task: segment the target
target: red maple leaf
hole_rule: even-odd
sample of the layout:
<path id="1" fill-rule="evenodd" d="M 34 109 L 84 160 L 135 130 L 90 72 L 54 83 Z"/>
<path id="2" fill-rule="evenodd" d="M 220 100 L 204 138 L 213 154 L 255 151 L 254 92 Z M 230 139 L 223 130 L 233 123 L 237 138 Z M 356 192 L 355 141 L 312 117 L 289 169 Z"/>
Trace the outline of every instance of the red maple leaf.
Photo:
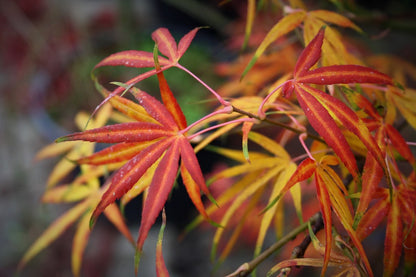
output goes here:
<path id="1" fill-rule="evenodd" d="M 208 220 L 201 198 L 200 190 L 211 198 L 194 151 L 187 137 L 185 130 L 187 126 L 186 120 L 164 77 L 162 72 L 158 72 L 158 77 L 163 104 L 145 92 L 133 87 L 129 90 L 137 100 L 139 105 L 120 96 L 113 96 L 109 102 L 117 109 L 131 118 L 139 121 L 115 124 L 71 134 L 60 138 L 56 141 L 82 140 L 94 142 L 111 143 L 115 144 L 88 157 L 79 160 L 80 163 L 93 164 L 109 164 L 122 161 L 127 161 L 119 170 L 115 172 L 109 181 L 109 187 L 103 195 L 91 218 L 91 225 L 93 225 L 99 215 L 111 204 L 128 192 L 140 179 L 150 167 L 156 166 L 150 183 L 141 187 L 140 193 L 148 187 L 148 193 L 144 203 L 140 228 L 137 242 L 136 263 L 136 271 L 144 242 L 151 227 L 163 208 L 177 176 L 179 169 L 189 196 L 200 213 Z"/>
<path id="2" fill-rule="evenodd" d="M 358 170 L 354 156 L 340 128 L 338 127 L 337 122 L 358 137 L 383 168 L 386 168 L 383 154 L 363 121 L 358 117 L 356 113 L 340 100 L 310 85 L 350 84 L 359 83 L 374 83 L 388 85 L 393 85 L 392 79 L 388 76 L 373 69 L 358 65 L 336 65 L 321 67 L 315 69 L 311 69 L 318 61 L 321 56 L 321 49 L 324 37 L 325 28 L 322 28 L 315 37 L 305 48 L 301 54 L 295 66 L 293 74 L 294 78 L 284 83 L 281 88 L 284 96 L 289 97 L 294 91 L 300 105 L 309 121 L 311 125 L 339 157 L 346 167 L 354 177 L 358 177 Z M 260 115 L 264 116 L 261 105 L 260 111 Z M 262 102 L 265 103 L 272 93 Z"/>

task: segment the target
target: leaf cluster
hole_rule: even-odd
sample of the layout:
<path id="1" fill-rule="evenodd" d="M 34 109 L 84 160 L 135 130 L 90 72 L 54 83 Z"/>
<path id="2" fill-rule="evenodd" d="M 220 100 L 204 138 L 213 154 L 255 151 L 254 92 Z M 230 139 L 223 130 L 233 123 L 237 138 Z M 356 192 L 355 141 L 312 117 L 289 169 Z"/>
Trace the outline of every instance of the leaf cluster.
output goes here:
<path id="1" fill-rule="evenodd" d="M 21 261 L 21 268 L 72 224 L 79 220 L 74 240 L 72 266 L 74 275 L 79 277 L 82 257 L 90 232 L 100 214 L 104 213 L 129 240 L 133 241 L 120 211 L 133 198 L 143 194 L 143 207 L 139 233 L 135 246 L 136 252 L 135 267 L 137 272 L 144 242 L 151 228 L 162 211 L 176 181 L 180 176 L 190 198 L 200 215 L 186 228 L 187 233 L 207 220 L 216 229 L 213 241 L 212 258 L 221 264 L 244 236 L 254 248 L 254 263 L 245 263 L 229 276 L 245 276 L 270 254 L 265 248 L 266 234 L 275 233 L 279 247 L 286 229 L 285 212 L 293 205 L 298 219 L 289 221 L 291 225 L 301 222 L 294 235 L 302 234 L 310 240 L 303 246 L 317 253 L 317 257 L 285 256 L 269 271 L 269 275 L 289 273 L 293 266 L 312 266 L 321 268 L 322 276 L 331 267 L 348 276 L 373 275 L 373 268 L 362 241 L 385 223 L 386 231 L 384 243 L 384 276 L 391 276 L 398 269 L 400 258 L 404 255 L 405 271 L 410 273 L 416 262 L 416 178 L 416 160 L 407 141 L 397 127 L 398 122 L 411 128 L 412 133 L 416 127 L 416 90 L 407 87 L 407 75 L 414 80 L 416 67 L 392 57 L 362 57 L 349 50 L 339 27 L 351 29 L 359 33 L 364 32 L 346 16 L 327 10 L 308 10 L 301 1 L 291 1 L 288 5 L 278 6 L 277 22 L 265 33 L 256 34 L 255 23 L 264 12 L 256 11 L 255 0 L 248 0 L 243 52 L 240 59 L 217 65 L 217 73 L 227 79 L 223 86 L 215 90 L 179 62 L 200 28 L 194 28 L 177 42 L 166 28 L 159 28 L 151 34 L 155 44 L 154 52 L 129 50 L 112 54 L 96 65 L 92 78 L 103 99 L 89 119 L 85 114 L 79 124 L 81 131 L 60 138 L 39 153 L 40 158 L 65 154 L 50 175 L 43 201 L 48 203 L 77 202 L 72 208 L 53 223 L 30 248 Z M 212 112 L 189 125 L 164 76 L 172 66 L 182 70 L 206 88 L 218 105 Z M 124 82 L 114 82 L 115 90 L 108 91 L 96 75 L 100 68 L 117 66 L 149 69 Z M 204 148 L 229 161 L 225 168 L 215 173 L 206 181 L 195 153 Z M 156 267 L 158 276 L 169 276 L 162 254 L 162 238 L 166 223 L 164 218 L 158 242 Z M 141 81 L 152 76 L 157 76 L 161 101 L 138 87 Z M 241 134 L 241 146 L 238 150 L 229 145 L 211 146 L 212 142 L 235 132 Z M 316 237 L 319 228 L 306 232 L 308 222 L 312 223 L 310 210 L 320 211 L 323 222 L 323 240 Z M 60 183 L 77 165 L 81 173 L 69 185 Z M 97 143 L 105 143 L 107 147 L 97 152 L 93 146 Z M 263 35 L 262 40 L 253 42 L 255 35 Z M 287 201 L 286 192 L 291 194 L 292 201 Z M 292 149 L 294 143 L 300 151 Z"/>

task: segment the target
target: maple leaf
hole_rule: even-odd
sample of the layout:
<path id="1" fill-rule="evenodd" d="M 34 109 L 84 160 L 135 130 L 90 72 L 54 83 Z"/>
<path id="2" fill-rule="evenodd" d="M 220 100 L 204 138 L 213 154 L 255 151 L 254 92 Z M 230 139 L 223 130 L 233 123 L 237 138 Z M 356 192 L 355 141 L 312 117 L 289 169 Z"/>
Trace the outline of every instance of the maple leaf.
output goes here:
<path id="1" fill-rule="evenodd" d="M 410 265 L 416 262 L 415 254 L 416 243 L 415 239 L 416 235 L 414 223 L 415 221 L 414 212 L 416 209 L 416 191 L 403 184 L 394 187 L 392 197 L 389 189 L 378 188 L 374 194 L 374 199 L 379 199 L 364 215 L 359 223 L 356 231 L 358 236 L 361 240 L 365 238 L 373 232 L 383 220 L 387 218 L 387 223 L 384 247 L 384 276 L 392 276 L 399 263 L 403 248 L 404 249 L 406 262 Z"/>
<path id="2" fill-rule="evenodd" d="M 375 137 L 378 144 L 384 155 L 386 155 L 386 148 L 397 151 L 400 155 L 415 167 L 415 159 L 411 150 L 402 136 L 388 121 L 388 118 L 383 118 L 375 109 L 367 98 L 358 93 L 351 92 L 347 95 L 352 101 L 368 115 L 366 119 L 366 125 L 371 126 L 371 130 L 375 132 Z M 362 183 L 365 184 L 362 189 L 359 203 L 356 212 L 354 227 L 357 224 L 373 198 L 374 193 L 383 177 L 383 170 L 371 154 L 366 156 L 366 161 L 363 170 Z M 396 173 L 400 174 L 398 169 Z"/>
<path id="3" fill-rule="evenodd" d="M 321 210 L 323 217 L 325 227 L 326 243 L 322 271 L 322 275 L 324 274 L 330 261 L 331 247 L 333 239 L 332 236 L 332 208 L 342 224 L 343 228 L 347 231 L 362 260 L 369 275 L 372 276 L 372 271 L 363 247 L 356 232 L 353 228 L 352 206 L 349 200 L 344 197 L 348 194 L 340 178 L 330 166 L 337 165 L 338 161 L 335 156 L 323 156 L 319 162 L 312 159 L 308 158 L 301 162 L 296 170 L 278 196 L 277 199 L 280 199 L 292 186 L 313 176 L 313 174 Z"/>
<path id="4" fill-rule="evenodd" d="M 379 84 L 392 85 L 393 83 L 390 77 L 384 74 L 370 68 L 357 65 L 332 65 L 310 70 L 310 68 L 317 63 L 321 56 L 321 48 L 326 28 L 322 28 L 311 42 L 305 48 L 301 54 L 296 64 L 293 75 L 295 77 L 281 85 L 282 93 L 285 97 L 289 97 L 294 91 L 300 105 L 309 121 L 311 125 L 340 158 L 348 170 L 354 177 L 358 177 L 358 170 L 354 156 L 349 146 L 345 137 L 337 124 L 338 121 L 345 128 L 356 135 L 384 170 L 386 167 L 383 154 L 363 121 L 358 117 L 356 113 L 340 100 L 310 85 L 311 84 L 320 85 L 339 84 L 362 83 L 375 83 Z M 258 112 L 264 114 L 261 108 Z M 264 101 L 270 97 L 271 93 Z"/>
<path id="5" fill-rule="evenodd" d="M 103 102 L 97 106 L 96 111 L 106 102 L 116 95 L 122 94 L 126 87 L 130 87 L 139 82 L 154 75 L 162 76 L 159 73 L 172 67 L 176 67 L 188 73 L 204 86 L 217 98 L 222 105 L 227 106 L 227 102 L 206 84 L 186 68 L 179 63 L 179 61 L 189 47 L 197 32 L 201 28 L 195 28 L 182 37 L 178 43 L 178 45 L 167 28 L 159 28 L 152 33 L 152 38 L 155 42 L 156 49 L 158 49 L 165 57 L 161 56 L 157 58 L 157 62 L 155 62 L 154 53 L 144 51 L 130 50 L 118 52 L 111 55 L 104 59 L 95 66 L 94 69 L 105 66 L 123 66 L 137 68 L 154 68 L 144 73 L 140 74 L 133 78 L 125 82 L 125 86 L 120 86 L 110 93 L 107 96 Z M 172 116 L 176 116 L 181 113 L 172 113 Z"/>
<path id="6" fill-rule="evenodd" d="M 105 149 L 79 161 L 86 164 L 110 164 L 122 160 L 126 162 L 107 182 L 109 186 L 92 214 L 90 225 L 93 225 L 99 215 L 110 205 L 129 191 L 145 174 L 148 169 L 155 165 L 154 173 L 136 194 L 141 193 L 145 189 L 149 189 L 144 203 L 140 228 L 136 246 L 136 272 L 144 243 L 150 229 L 163 207 L 174 184 L 179 169 L 187 191 L 197 210 L 207 219 L 208 218 L 201 200 L 200 191 L 211 197 L 200 168 L 197 158 L 185 132 L 186 120 L 161 71 L 158 71 L 158 78 L 163 104 L 145 92 L 135 88 L 130 88 L 130 91 L 139 104 L 156 123 L 138 121 L 110 125 L 72 134 L 59 138 L 57 142 L 79 140 L 104 143 L 116 143 L 107 150 Z M 167 47 L 161 48 L 162 52 L 178 58 L 175 53 L 180 53 L 185 47 L 180 43 L 178 51 Z M 135 105 L 123 100 L 124 106 L 130 108 L 127 110 L 119 109 L 127 115 L 134 114 Z"/>

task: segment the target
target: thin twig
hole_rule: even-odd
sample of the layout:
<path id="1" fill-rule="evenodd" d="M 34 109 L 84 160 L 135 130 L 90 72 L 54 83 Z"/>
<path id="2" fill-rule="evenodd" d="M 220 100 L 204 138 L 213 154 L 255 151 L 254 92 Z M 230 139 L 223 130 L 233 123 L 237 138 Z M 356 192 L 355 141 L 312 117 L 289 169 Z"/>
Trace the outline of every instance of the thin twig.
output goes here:
<path id="1" fill-rule="evenodd" d="M 318 224 L 319 226 L 322 220 L 322 216 L 320 211 L 312 216 L 309 220 L 301 224 L 290 232 L 251 261 L 243 264 L 234 272 L 228 275 L 227 277 L 242 277 L 247 276 L 261 263 L 266 259 L 272 255 L 279 249 L 292 240 L 298 235 L 308 228 L 308 222 L 312 225 Z"/>
<path id="2" fill-rule="evenodd" d="M 326 142 L 320 137 L 312 134 L 303 130 L 300 130 L 287 125 L 280 122 L 268 119 L 267 118 L 263 119 L 256 115 L 238 108 L 232 105 L 233 111 L 247 116 L 251 118 L 254 118 L 260 121 L 266 122 L 266 123 L 284 128 L 293 132 L 300 134 L 305 134 L 310 138 L 326 144 Z"/>

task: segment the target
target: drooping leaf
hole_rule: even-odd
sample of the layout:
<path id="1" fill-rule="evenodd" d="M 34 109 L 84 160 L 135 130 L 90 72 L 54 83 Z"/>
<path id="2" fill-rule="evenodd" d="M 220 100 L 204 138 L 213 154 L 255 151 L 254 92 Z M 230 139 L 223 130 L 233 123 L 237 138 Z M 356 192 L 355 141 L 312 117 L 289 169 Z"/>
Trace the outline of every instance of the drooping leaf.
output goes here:
<path id="1" fill-rule="evenodd" d="M 324 93 L 321 91 L 305 85 L 301 84 L 297 85 L 315 97 L 317 100 L 322 102 L 327 110 L 332 113 L 334 118 L 338 119 L 343 126 L 360 138 L 360 141 L 366 146 L 370 153 L 374 156 L 381 167 L 384 168 L 386 167 L 384 159 L 384 155 L 363 121 L 347 106 L 343 102 L 336 98 Z"/>
<path id="2" fill-rule="evenodd" d="M 252 141 L 256 142 L 259 145 L 264 149 L 275 155 L 276 157 L 280 157 L 285 160 L 290 160 L 290 156 L 285 149 L 285 148 L 280 145 L 280 144 L 266 136 L 263 135 L 257 132 L 251 132 L 248 134 L 248 138 Z"/>
<path id="3" fill-rule="evenodd" d="M 326 84 L 347 83 L 356 82 L 360 83 L 364 82 L 386 84 L 392 84 L 391 78 L 386 75 L 372 69 L 366 67 L 355 65 L 337 65 L 321 67 L 310 71 L 310 67 L 316 63 L 320 57 L 321 49 L 324 37 L 325 28 L 321 28 L 318 33 L 314 38 L 305 48 L 301 54 L 294 71 L 294 79 L 287 82 L 282 89 L 284 96 L 289 97 L 292 91 L 296 92 L 297 98 L 299 103 L 313 128 L 321 135 L 329 146 L 331 146 L 353 176 L 358 178 L 358 170 L 354 156 L 345 138 L 340 129 L 335 122 L 334 118 L 340 121 L 348 129 L 358 136 L 377 160 L 384 170 L 386 168 L 384 157 L 375 141 L 365 125 L 352 110 L 339 100 L 319 90 L 308 85 L 308 83 L 319 84 Z"/>
<path id="4" fill-rule="evenodd" d="M 232 202 L 230 206 L 227 210 L 219 223 L 222 226 L 227 226 L 229 221 L 232 219 L 237 209 L 242 205 L 244 201 L 246 201 L 248 197 L 256 193 L 260 189 L 264 186 L 276 175 L 283 170 L 283 165 L 277 166 L 267 172 L 239 193 Z M 225 230 L 224 228 L 218 228 L 214 236 L 213 243 L 213 249 L 216 249 L 221 237 Z M 214 250 L 212 254 L 215 254 Z"/>
<path id="5" fill-rule="evenodd" d="M 80 220 L 76 231 L 74 237 L 72 247 L 71 260 L 72 272 L 74 275 L 76 277 L 80 276 L 81 267 L 82 263 L 82 259 L 91 231 L 89 227 L 89 218 L 91 213 L 90 212 L 83 215 Z"/>
<path id="6" fill-rule="evenodd" d="M 162 248 L 163 236 L 166 225 L 166 215 L 164 210 L 163 209 L 162 216 L 162 224 L 159 233 L 157 242 L 156 253 L 156 273 L 157 277 L 169 277 L 169 274 L 163 257 Z"/>
<path id="7" fill-rule="evenodd" d="M 73 202 L 78 201 L 83 199 L 92 193 L 95 189 L 88 186 L 72 185 L 59 185 L 61 186 L 50 188 L 44 193 L 42 197 L 42 203 L 52 203 Z"/>
<path id="8" fill-rule="evenodd" d="M 362 240 L 372 233 L 376 228 L 385 218 L 390 208 L 390 204 L 388 200 L 388 195 L 386 192 L 383 199 L 380 200 L 370 208 L 368 210 L 361 219 L 356 230 L 358 238 Z"/>
<path id="9" fill-rule="evenodd" d="M 366 254 L 360 240 L 352 226 L 353 224 L 353 220 L 351 212 L 352 210 L 352 204 L 346 201 L 350 199 L 345 199 L 346 190 L 342 181 L 332 168 L 321 162 L 315 174 L 321 178 L 324 183 L 329 195 L 330 199 L 330 203 L 332 208 L 342 224 L 343 228 L 347 231 L 353 243 L 357 250 L 366 269 L 368 274 L 372 276 L 372 272 L 371 267 Z"/>
<path id="10" fill-rule="evenodd" d="M 387 228 L 385 238 L 384 247 L 384 260 L 383 258 L 384 266 L 384 276 L 392 276 L 396 269 L 398 265 L 400 260 L 403 240 L 403 225 L 401 219 L 401 213 L 397 199 L 393 197 L 393 201 L 388 216 Z"/>
<path id="11" fill-rule="evenodd" d="M 322 214 L 324 225 L 326 242 L 325 247 L 324 260 L 321 273 L 322 276 L 325 275 L 329 262 L 332 245 L 332 220 L 331 207 L 330 203 L 331 203 L 329 194 L 326 188 L 326 185 L 319 174 L 315 174 L 315 181 L 317 189 L 317 194 Z"/>
<path id="12" fill-rule="evenodd" d="M 36 160 L 40 160 L 53 157 L 58 155 L 63 154 L 69 151 L 75 146 L 80 143 L 73 141 L 68 141 L 68 142 L 57 144 L 50 144 L 40 150 L 36 155 L 34 159 Z"/>
<path id="13" fill-rule="evenodd" d="M 209 220 L 209 217 L 202 202 L 200 192 L 200 188 L 184 165 L 184 163 L 181 163 L 181 167 L 180 167 L 182 179 L 185 186 L 186 190 L 194 205 L 198 211 L 204 218 Z"/>
<path id="14" fill-rule="evenodd" d="M 242 132 L 242 148 L 244 157 L 248 163 L 249 162 L 250 162 L 248 147 L 248 137 L 252 127 L 254 123 L 252 122 L 245 122 L 243 123 Z"/>
<path id="15" fill-rule="evenodd" d="M 274 205 L 264 213 L 261 223 L 254 253 L 255 257 L 259 255 L 266 235 L 267 230 L 268 230 L 272 220 L 276 213 L 278 207 L 277 203 Z M 270 195 L 268 204 L 269 203 L 273 202 L 276 197 L 281 193 L 281 191 L 296 169 L 296 165 L 293 163 L 289 163 L 284 171 L 277 178 L 273 186 L 273 189 Z"/>
<path id="16" fill-rule="evenodd" d="M 143 175 L 146 171 L 161 155 L 173 142 L 174 138 L 166 138 L 155 143 L 143 150 L 129 161 L 113 175 L 110 181 L 111 183 L 109 188 L 104 194 L 92 215 L 90 226 L 94 223 L 99 214 L 101 214 L 107 206 L 126 193 Z"/>
<path id="17" fill-rule="evenodd" d="M 149 186 L 155 173 L 156 168 L 157 168 L 162 157 L 159 158 L 159 159 L 150 166 L 142 176 L 133 186 L 130 190 L 121 197 L 120 204 L 121 208 L 124 209 L 125 205 L 129 203 L 131 200 L 135 198 L 146 190 Z"/>
<path id="18" fill-rule="evenodd" d="M 247 163 L 241 151 L 210 147 L 215 152 L 242 163 L 231 168 L 226 169 L 218 173 L 209 180 L 211 183 L 223 178 L 228 178 L 236 176 L 243 175 L 241 179 L 228 189 L 226 189 L 218 200 L 218 207 L 212 205 L 207 208 L 207 213 L 214 216 L 216 207 L 221 215 L 221 219 L 218 223 L 224 228 L 218 229 L 214 237 L 212 255 L 215 256 L 217 247 L 226 235 L 227 229 L 233 227 L 232 233 L 220 255 L 219 261 L 222 261 L 230 252 L 242 230 L 248 228 L 257 230 L 257 227 L 249 227 L 241 220 L 236 223 L 235 214 L 238 212 L 241 218 L 254 216 L 260 218 L 256 215 L 250 215 L 254 212 L 258 214 L 263 207 L 258 198 L 271 182 L 277 190 L 285 185 L 285 180 L 291 176 L 292 172 L 285 172 L 293 168 L 294 164 L 291 164 L 290 157 L 278 143 L 262 135 L 255 132 L 249 132 L 249 140 L 255 142 L 271 153 L 267 154 L 250 151 L 250 158 L 251 162 Z M 200 220 L 195 220 L 188 229 L 192 228 L 201 222 Z M 263 229 L 266 230 L 270 227 L 270 219 L 267 224 L 263 224 Z M 268 217 L 274 218 L 275 213 L 269 212 Z M 256 219 L 254 226 L 260 226 L 260 221 Z M 258 179 L 258 174 L 261 174 L 262 178 Z M 275 154 L 275 156 L 271 156 L 268 154 Z"/>
<path id="19" fill-rule="evenodd" d="M 361 218 L 369 206 L 370 202 L 373 198 L 376 190 L 383 176 L 383 170 L 379 163 L 375 160 L 374 156 L 370 154 L 371 155 L 367 155 L 363 170 L 362 179 L 362 187 L 360 200 L 357 207 L 355 216 L 354 221 L 354 228 L 355 230 Z M 376 140 L 378 145 L 380 145 L 383 152 L 385 151 L 385 147 L 383 143 L 384 137 L 384 133 L 382 129 L 378 129 L 376 135 Z"/>
<path id="20" fill-rule="evenodd" d="M 362 188 L 360 200 L 356 212 L 356 216 L 354 226 L 360 221 L 364 213 L 367 209 L 370 203 L 373 198 L 374 191 L 375 191 L 383 176 L 383 170 L 379 165 L 371 154 L 366 157 L 365 165 L 363 169 L 362 182 Z"/>
<path id="21" fill-rule="evenodd" d="M 257 1 L 253 0 L 248 0 L 247 9 L 247 17 L 245 31 L 244 41 L 242 46 L 242 50 L 243 50 L 247 47 L 248 43 L 252 30 L 254 22 L 255 14 L 256 10 L 255 3 Z"/>
<path id="22" fill-rule="evenodd" d="M 90 201 L 86 200 L 78 204 L 63 215 L 54 221 L 32 245 L 27 251 L 19 263 L 18 268 L 21 269 L 35 256 L 49 245 L 55 240 L 71 225 L 84 213 L 86 208 L 90 205 Z"/>
<path id="23" fill-rule="evenodd" d="M 300 86 L 296 86 L 296 92 L 297 98 L 311 125 L 325 140 L 327 144 L 333 148 L 335 152 L 340 158 L 353 176 L 358 177 L 358 170 L 355 158 L 345 138 L 333 119 L 325 108 L 320 104 L 318 100 Z"/>
<path id="24" fill-rule="evenodd" d="M 131 244 L 134 245 L 134 240 L 127 226 L 123 216 L 118 206 L 114 203 L 107 206 L 107 207 L 104 211 L 104 213 L 108 220 L 118 229 L 120 233 L 124 235 Z M 90 212 L 88 217 L 92 216 Z"/>
<path id="25" fill-rule="evenodd" d="M 278 39 L 296 28 L 302 21 L 307 14 L 303 11 L 299 11 L 290 14 L 284 17 L 277 23 L 276 23 L 268 33 L 260 45 L 257 49 L 253 57 L 247 66 L 242 74 L 242 79 L 252 67 L 260 56 L 262 55 L 269 45 Z"/>
<path id="26" fill-rule="evenodd" d="M 411 150 L 405 140 L 399 132 L 392 125 L 388 124 L 385 127 L 386 132 L 391 142 L 395 149 L 399 152 L 402 157 L 409 161 L 409 163 L 413 164 L 413 166 L 416 162 L 415 158 Z"/>
<path id="27" fill-rule="evenodd" d="M 346 196 L 348 195 L 345 187 L 337 173 L 329 166 L 322 161 L 316 171 L 317 173 L 322 179 L 326 185 L 327 190 L 330 196 L 331 204 L 335 212 L 339 218 L 343 225 L 347 225 L 352 226 L 353 221 L 352 214 L 352 205 L 350 201 Z"/>
<path id="28" fill-rule="evenodd" d="M 352 28 L 359 32 L 362 32 L 362 30 L 350 20 L 346 17 L 341 15 L 338 13 L 326 10 L 313 10 L 315 11 L 310 11 L 308 14 L 313 17 L 318 18 L 329 23 L 332 23 L 343 27 Z"/>
<path id="29" fill-rule="evenodd" d="M 204 178 L 197 158 L 195 154 L 194 150 L 187 139 L 183 136 L 179 136 L 177 140 L 180 148 L 182 162 L 192 178 L 196 183 L 201 191 L 205 192 L 205 195 L 211 198 L 211 194 L 206 186 Z"/>
<path id="30" fill-rule="evenodd" d="M 179 148 L 180 147 L 178 142 L 174 141 L 166 151 L 156 170 L 148 191 L 142 212 L 142 216 L 136 248 L 136 257 L 141 255 L 144 242 L 151 228 L 163 207 L 168 197 L 177 175 L 179 159 L 180 155 Z M 137 270 L 139 259 L 136 259 L 135 266 L 137 273 Z"/>

